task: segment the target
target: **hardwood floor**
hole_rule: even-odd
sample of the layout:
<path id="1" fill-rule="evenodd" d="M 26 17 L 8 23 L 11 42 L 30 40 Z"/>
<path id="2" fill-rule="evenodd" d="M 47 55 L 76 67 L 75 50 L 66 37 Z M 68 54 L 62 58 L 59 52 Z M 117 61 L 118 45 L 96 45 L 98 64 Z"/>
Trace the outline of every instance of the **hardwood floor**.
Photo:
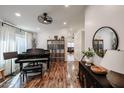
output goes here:
<path id="1" fill-rule="evenodd" d="M 79 62 L 67 61 L 69 62 L 54 62 L 52 63 L 49 71 L 45 71 L 42 78 L 41 77 L 39 73 L 39 75 L 31 76 L 28 77 L 28 82 L 25 81 L 25 82 L 22 81 L 22 77 L 20 77 L 20 73 L 15 76 L 11 79 L 3 84 L 2 83 L 0 87 L 5 88 L 24 88 L 22 87 L 27 88 L 80 88 L 80 84 L 78 78 L 78 68 Z"/>
<path id="2" fill-rule="evenodd" d="M 76 88 L 80 88 L 80 84 L 78 78 L 78 62 L 55 62 L 53 63 L 52 64 L 51 69 L 47 72 L 45 72 L 42 78 L 39 76 L 37 76 L 31 80 L 27 83 L 25 85 L 26 88 L 73 88 L 71 87 Z"/>

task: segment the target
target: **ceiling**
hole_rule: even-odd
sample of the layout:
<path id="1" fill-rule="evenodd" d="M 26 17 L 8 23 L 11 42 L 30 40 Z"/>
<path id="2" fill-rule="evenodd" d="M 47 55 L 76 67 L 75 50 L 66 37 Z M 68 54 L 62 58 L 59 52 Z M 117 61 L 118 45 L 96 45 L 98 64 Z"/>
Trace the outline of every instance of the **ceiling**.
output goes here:
<path id="1" fill-rule="evenodd" d="M 51 31 L 56 31 L 65 28 L 71 29 L 75 27 L 76 30 L 76 28 L 83 29 L 84 27 L 84 16 L 85 6 L 81 5 L 72 5 L 68 7 L 66 7 L 63 5 L 0 5 L 0 19 L 15 25 L 18 27 L 22 28 L 22 29 L 30 31 L 37 32 L 44 30 Z M 53 19 L 53 23 L 51 24 L 46 25 L 38 22 L 37 17 L 39 15 L 45 13 L 43 12 L 47 12 L 49 16 L 51 16 Z M 21 14 L 21 16 L 19 17 L 15 16 L 15 14 L 16 12 Z M 63 22 L 67 22 L 66 26 L 65 24 L 64 26 Z"/>

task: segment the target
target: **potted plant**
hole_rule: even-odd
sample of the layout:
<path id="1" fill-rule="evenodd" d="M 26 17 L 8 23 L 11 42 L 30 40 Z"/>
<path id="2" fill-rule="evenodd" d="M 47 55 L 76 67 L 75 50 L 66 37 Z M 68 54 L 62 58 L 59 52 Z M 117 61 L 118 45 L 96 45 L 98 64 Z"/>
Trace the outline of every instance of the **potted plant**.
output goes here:
<path id="1" fill-rule="evenodd" d="M 35 38 L 33 38 L 32 41 L 32 48 L 35 49 L 36 49 L 37 43 Z"/>
<path id="2" fill-rule="evenodd" d="M 93 56 L 95 55 L 93 51 L 89 48 L 87 51 L 84 51 L 82 52 L 84 56 L 84 60 L 86 61 L 86 65 L 90 66 L 93 61 Z"/>

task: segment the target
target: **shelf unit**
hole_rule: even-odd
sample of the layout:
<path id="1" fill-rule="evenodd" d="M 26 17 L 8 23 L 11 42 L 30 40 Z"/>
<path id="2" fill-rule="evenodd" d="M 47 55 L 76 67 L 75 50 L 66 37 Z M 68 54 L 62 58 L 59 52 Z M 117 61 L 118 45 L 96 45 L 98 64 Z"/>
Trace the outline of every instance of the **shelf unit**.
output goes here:
<path id="1" fill-rule="evenodd" d="M 61 62 L 65 61 L 65 41 L 63 40 L 47 40 L 47 48 L 50 52 L 51 63 L 52 62 Z"/>
<path id="2" fill-rule="evenodd" d="M 104 46 L 104 40 L 102 39 L 94 39 L 93 42 L 93 46 L 96 53 L 98 55 L 102 57 L 103 57 L 105 53 Z"/>
<path id="3" fill-rule="evenodd" d="M 94 42 L 94 47 L 95 51 L 99 51 L 98 52 L 102 50 L 103 52 L 104 48 L 103 50 L 104 44 L 103 39 L 96 39 L 92 42 Z"/>

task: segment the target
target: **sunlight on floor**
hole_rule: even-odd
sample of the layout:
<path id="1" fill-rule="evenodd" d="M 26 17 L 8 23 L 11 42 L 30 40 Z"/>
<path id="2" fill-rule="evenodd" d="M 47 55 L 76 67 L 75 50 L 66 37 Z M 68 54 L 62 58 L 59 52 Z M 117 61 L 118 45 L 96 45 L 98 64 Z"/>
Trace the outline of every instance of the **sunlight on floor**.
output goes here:
<path id="1" fill-rule="evenodd" d="M 67 57 L 67 62 L 74 61 L 76 61 L 74 59 L 74 55 L 72 54 L 68 54 Z"/>
<path id="2" fill-rule="evenodd" d="M 75 80 L 77 79 L 78 73 L 78 69 L 76 63 L 74 62 L 75 60 L 74 59 L 74 55 L 72 54 L 68 54 L 67 57 L 67 82 L 69 86 L 67 87 L 72 88 L 76 85 L 74 85 L 75 83 L 73 82 L 77 82 Z"/>

